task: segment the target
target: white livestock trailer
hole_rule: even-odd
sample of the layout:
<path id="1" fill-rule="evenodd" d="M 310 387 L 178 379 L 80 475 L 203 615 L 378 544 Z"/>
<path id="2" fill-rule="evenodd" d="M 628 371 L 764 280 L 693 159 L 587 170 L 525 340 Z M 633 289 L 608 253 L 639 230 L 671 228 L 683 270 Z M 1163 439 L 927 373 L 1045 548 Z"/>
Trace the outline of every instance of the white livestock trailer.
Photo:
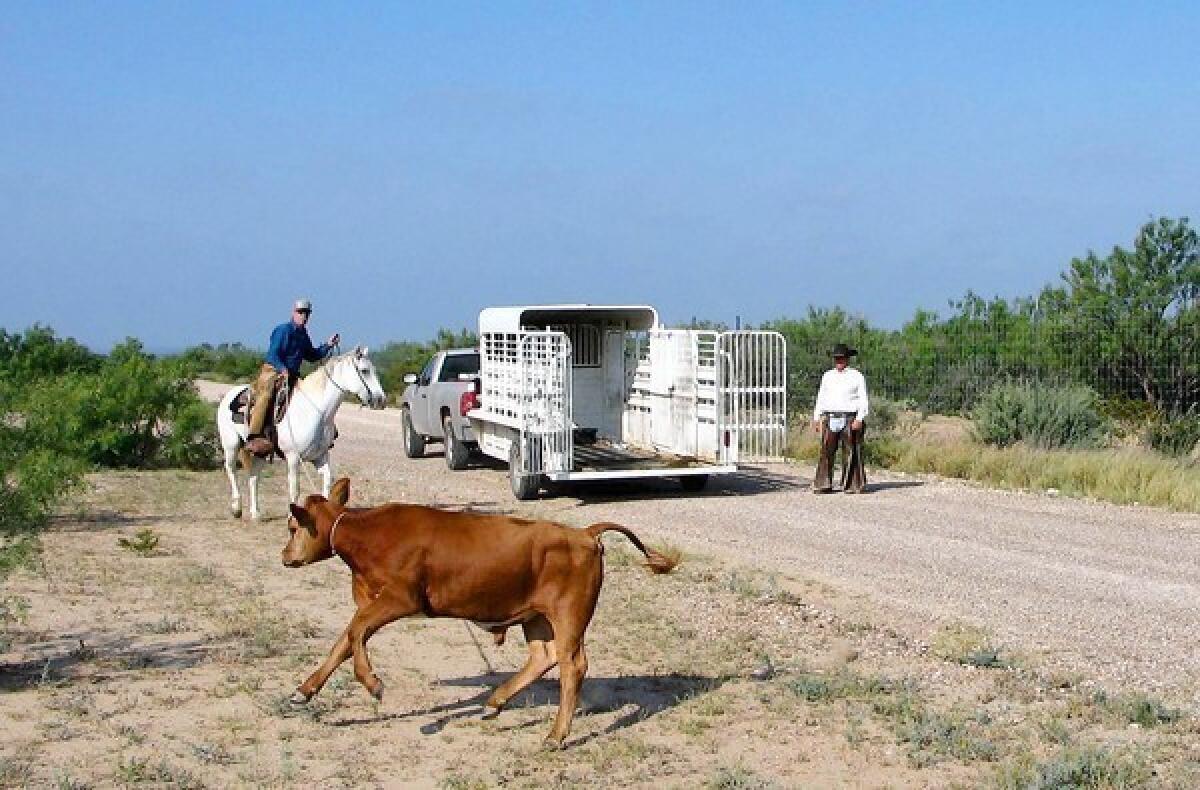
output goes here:
<path id="1" fill-rule="evenodd" d="M 513 494 L 520 500 L 535 497 L 545 481 L 578 481 L 676 476 L 686 490 L 701 490 L 710 475 L 735 472 L 738 463 L 781 458 L 786 440 L 786 344 L 779 333 L 759 331 L 720 332 L 661 328 L 655 308 L 642 305 L 603 306 L 575 304 L 486 308 L 479 317 L 480 359 L 479 404 L 468 413 L 482 453 L 507 462 Z"/>

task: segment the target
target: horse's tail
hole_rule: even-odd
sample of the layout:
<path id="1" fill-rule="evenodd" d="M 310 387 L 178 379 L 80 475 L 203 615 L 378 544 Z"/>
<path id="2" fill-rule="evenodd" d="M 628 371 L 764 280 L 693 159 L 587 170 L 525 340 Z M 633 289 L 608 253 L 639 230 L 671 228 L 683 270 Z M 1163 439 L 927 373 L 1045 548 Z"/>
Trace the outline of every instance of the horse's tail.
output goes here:
<path id="1" fill-rule="evenodd" d="M 613 523 L 597 523 L 586 528 L 587 534 L 599 542 L 599 538 L 605 531 L 618 531 L 632 542 L 637 549 L 643 553 L 647 560 L 646 567 L 655 574 L 663 574 L 668 573 L 677 566 L 679 559 L 678 552 L 671 552 L 670 555 L 646 547 L 638 537 L 629 528 Z"/>

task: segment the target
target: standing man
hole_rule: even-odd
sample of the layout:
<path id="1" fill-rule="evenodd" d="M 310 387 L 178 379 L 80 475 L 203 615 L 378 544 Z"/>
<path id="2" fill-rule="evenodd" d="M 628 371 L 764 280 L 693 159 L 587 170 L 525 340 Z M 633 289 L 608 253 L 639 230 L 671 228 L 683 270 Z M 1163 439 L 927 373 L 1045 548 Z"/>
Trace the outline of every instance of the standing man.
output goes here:
<path id="1" fill-rule="evenodd" d="M 862 493 L 866 483 L 862 452 L 865 418 L 869 412 L 866 382 L 861 372 L 848 366 L 849 358 L 857 354 L 857 350 L 838 342 L 830 352 L 835 366 L 823 374 L 813 415 L 813 430 L 821 435 L 821 450 L 813 486 L 814 493 L 828 493 L 832 491 L 832 471 L 838 446 L 844 443 L 843 454 L 842 489 L 846 493 Z"/>
<path id="2" fill-rule="evenodd" d="M 252 386 L 256 399 L 249 419 L 246 449 L 251 453 L 260 457 L 268 457 L 275 449 L 272 441 L 263 434 L 267 415 L 274 402 L 275 384 L 286 375 L 289 385 L 294 385 L 298 376 L 300 367 L 304 361 L 316 362 L 326 358 L 340 339 L 339 333 L 333 334 L 326 343 L 314 348 L 311 342 L 306 326 L 312 311 L 312 303 L 307 299 L 298 299 L 293 306 L 291 320 L 280 324 L 272 332 L 266 359 L 255 382 Z"/>

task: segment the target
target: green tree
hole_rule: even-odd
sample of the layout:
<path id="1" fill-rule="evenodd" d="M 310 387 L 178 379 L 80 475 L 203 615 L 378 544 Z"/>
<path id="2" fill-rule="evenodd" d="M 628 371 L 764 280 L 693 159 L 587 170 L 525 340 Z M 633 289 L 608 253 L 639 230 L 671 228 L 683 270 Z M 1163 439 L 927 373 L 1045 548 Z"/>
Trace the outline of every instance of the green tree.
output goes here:
<path id="1" fill-rule="evenodd" d="M 1142 399 L 1169 414 L 1181 414 L 1200 400 L 1200 366 L 1196 351 L 1200 338 L 1200 238 L 1186 219 L 1161 218 L 1145 223 L 1136 236 L 1132 251 L 1117 247 L 1103 259 L 1094 253 L 1073 260 L 1064 276 L 1065 287 L 1049 288 L 1041 294 L 1043 307 L 1050 309 L 1055 338 L 1065 348 L 1082 349 L 1086 352 L 1077 356 L 1081 376 L 1108 394 Z"/>

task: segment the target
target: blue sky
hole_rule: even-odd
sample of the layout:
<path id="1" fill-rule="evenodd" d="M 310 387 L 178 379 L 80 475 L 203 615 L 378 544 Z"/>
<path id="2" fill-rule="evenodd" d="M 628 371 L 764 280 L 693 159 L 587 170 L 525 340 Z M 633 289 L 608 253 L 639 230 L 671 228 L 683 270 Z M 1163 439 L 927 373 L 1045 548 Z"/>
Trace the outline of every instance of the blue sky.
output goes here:
<path id="1" fill-rule="evenodd" d="M 340 330 L 349 343 L 428 338 L 441 326 L 469 327 L 487 305 L 565 301 L 650 302 L 668 319 L 762 320 L 802 314 L 807 305 L 842 305 L 881 325 L 900 325 L 918 306 L 939 310 L 967 290 L 1008 297 L 1034 293 L 1078 255 L 1126 244 L 1150 216 L 1200 216 L 1200 6 L 1193 4 L 1023 3 L 442 3 L 9 3 L 0 19 L 0 326 L 13 331 L 39 321 L 101 350 L 130 334 L 161 351 L 202 342 L 240 341 L 261 347 L 298 294 L 314 299 L 313 337 Z"/>

